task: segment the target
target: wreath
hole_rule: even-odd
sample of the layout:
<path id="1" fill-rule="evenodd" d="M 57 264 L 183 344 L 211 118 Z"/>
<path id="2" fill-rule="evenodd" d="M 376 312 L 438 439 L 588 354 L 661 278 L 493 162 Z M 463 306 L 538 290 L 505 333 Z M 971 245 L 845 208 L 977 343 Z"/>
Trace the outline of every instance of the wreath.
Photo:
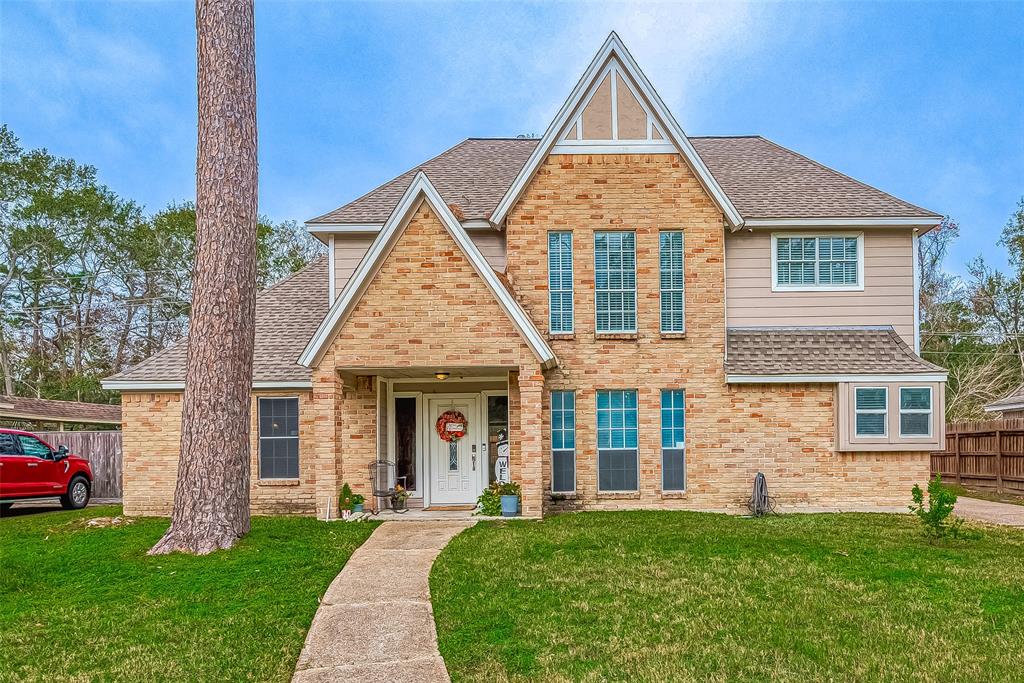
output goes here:
<path id="1" fill-rule="evenodd" d="M 441 414 L 437 420 L 436 425 L 436 430 L 439 437 L 446 442 L 456 442 L 467 434 L 468 422 L 465 416 L 460 412 L 456 410 L 450 410 Z"/>

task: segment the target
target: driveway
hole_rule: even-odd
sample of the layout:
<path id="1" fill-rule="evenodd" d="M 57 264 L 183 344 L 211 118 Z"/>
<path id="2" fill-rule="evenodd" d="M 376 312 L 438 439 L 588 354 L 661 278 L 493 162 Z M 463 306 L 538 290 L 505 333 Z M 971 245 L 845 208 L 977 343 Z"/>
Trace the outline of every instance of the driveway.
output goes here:
<path id="1" fill-rule="evenodd" d="M 967 497 L 962 495 L 957 498 L 954 511 L 958 516 L 971 520 L 1018 527 L 1024 527 L 1024 505 L 1018 505 L 1007 503 L 1002 503 Z"/>

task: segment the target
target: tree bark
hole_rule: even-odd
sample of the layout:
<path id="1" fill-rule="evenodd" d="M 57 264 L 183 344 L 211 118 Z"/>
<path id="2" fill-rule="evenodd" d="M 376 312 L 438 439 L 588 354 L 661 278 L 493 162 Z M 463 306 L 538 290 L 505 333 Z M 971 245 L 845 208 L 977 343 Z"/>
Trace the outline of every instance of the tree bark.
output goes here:
<path id="1" fill-rule="evenodd" d="M 181 428 L 181 449 L 171 528 L 150 551 L 151 555 L 180 551 L 202 554 L 230 547 L 249 530 L 249 438 L 255 303 L 257 198 L 257 145 L 255 79 L 254 12 L 252 0 L 196 0 L 198 79 L 197 235 L 187 369 Z"/>

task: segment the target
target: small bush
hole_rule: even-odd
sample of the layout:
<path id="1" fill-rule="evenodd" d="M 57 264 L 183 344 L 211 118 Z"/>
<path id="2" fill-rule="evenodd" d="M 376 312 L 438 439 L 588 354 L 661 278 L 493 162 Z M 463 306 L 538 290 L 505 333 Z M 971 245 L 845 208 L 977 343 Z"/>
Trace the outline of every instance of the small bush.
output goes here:
<path id="1" fill-rule="evenodd" d="M 931 540 L 936 540 L 946 537 L 960 538 L 963 520 L 951 516 L 957 499 L 957 495 L 942 485 L 941 476 L 937 474 L 928 484 L 927 488 L 928 496 L 927 505 L 924 500 L 924 493 L 919 485 L 915 485 L 912 490 L 912 499 L 914 504 L 910 506 L 910 510 L 915 513 L 923 524 L 925 533 Z"/>
<path id="2" fill-rule="evenodd" d="M 478 498 L 478 507 L 477 514 L 488 516 L 501 516 L 501 504 L 500 500 L 501 496 L 513 495 L 517 496 L 521 496 L 521 487 L 519 483 L 515 482 L 493 482 Z"/>
<path id="3" fill-rule="evenodd" d="M 339 496 L 338 509 L 351 511 L 355 503 L 353 491 L 348 483 L 344 483 Z"/>

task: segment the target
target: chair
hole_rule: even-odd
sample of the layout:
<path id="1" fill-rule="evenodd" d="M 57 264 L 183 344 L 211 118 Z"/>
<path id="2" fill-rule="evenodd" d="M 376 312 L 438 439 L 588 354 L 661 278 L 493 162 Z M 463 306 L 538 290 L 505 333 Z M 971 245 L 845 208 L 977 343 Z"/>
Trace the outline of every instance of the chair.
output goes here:
<path id="1" fill-rule="evenodd" d="M 377 460 L 369 465 L 372 494 L 374 501 L 372 513 L 377 515 L 382 509 L 387 508 L 392 497 L 396 493 L 396 489 L 392 482 L 401 483 L 404 490 L 406 477 L 395 477 L 396 470 L 394 462 L 383 460 Z M 407 511 L 407 506 L 397 510 L 392 504 L 391 509 L 397 513 L 403 513 Z"/>

